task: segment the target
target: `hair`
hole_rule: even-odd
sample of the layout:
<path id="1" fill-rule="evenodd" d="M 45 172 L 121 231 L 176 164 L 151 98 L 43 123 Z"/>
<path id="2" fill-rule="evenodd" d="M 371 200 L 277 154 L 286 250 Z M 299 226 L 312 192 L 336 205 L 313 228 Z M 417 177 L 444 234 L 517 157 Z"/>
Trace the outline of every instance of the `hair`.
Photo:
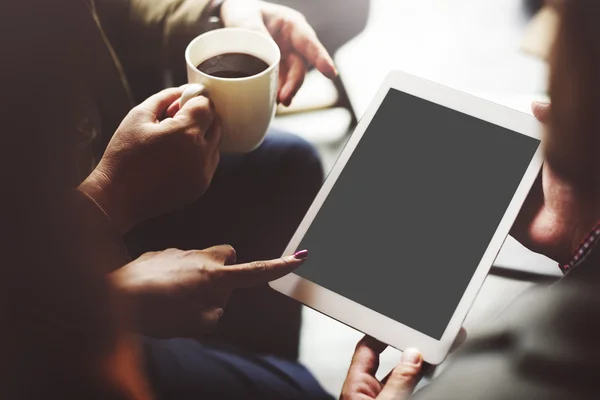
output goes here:
<path id="1" fill-rule="evenodd" d="M 575 184 L 576 188 L 580 193 L 597 202 L 600 186 L 597 161 L 600 154 L 600 2 L 596 0 L 555 0 L 553 5 L 557 8 L 560 17 L 559 28 L 550 59 L 550 93 L 552 104 L 549 133 L 545 141 L 546 158 L 553 166 L 557 173 Z"/>

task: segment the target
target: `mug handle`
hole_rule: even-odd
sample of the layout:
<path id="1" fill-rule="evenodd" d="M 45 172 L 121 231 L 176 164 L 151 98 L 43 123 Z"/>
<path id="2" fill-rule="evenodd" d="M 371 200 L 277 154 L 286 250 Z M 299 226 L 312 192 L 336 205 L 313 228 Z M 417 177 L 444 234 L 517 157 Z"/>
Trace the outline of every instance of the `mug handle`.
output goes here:
<path id="1" fill-rule="evenodd" d="M 180 98 L 179 103 L 181 109 L 191 98 L 200 96 L 204 96 L 208 97 L 209 92 L 207 88 L 203 85 L 198 83 L 194 83 L 188 85 Z"/>

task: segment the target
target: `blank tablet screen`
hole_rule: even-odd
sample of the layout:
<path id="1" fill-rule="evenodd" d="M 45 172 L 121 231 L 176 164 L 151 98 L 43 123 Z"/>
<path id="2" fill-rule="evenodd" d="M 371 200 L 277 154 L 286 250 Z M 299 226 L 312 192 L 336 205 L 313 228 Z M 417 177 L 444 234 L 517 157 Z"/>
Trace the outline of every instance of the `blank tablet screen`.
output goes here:
<path id="1" fill-rule="evenodd" d="M 309 250 L 310 258 L 296 273 L 302 277 L 438 340 L 440 339 L 507 209 L 540 143 L 535 139 L 396 90 L 392 88 L 388 93 L 298 248 Z"/>

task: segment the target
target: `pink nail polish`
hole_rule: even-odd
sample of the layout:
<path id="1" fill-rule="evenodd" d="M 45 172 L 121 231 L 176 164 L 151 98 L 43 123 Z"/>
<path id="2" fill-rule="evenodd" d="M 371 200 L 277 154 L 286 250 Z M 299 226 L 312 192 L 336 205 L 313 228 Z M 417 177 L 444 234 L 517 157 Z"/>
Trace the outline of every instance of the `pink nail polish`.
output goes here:
<path id="1" fill-rule="evenodd" d="M 308 256 L 308 250 L 301 250 L 303 251 L 299 251 L 294 254 L 294 258 L 299 260 L 303 260 L 307 258 Z"/>

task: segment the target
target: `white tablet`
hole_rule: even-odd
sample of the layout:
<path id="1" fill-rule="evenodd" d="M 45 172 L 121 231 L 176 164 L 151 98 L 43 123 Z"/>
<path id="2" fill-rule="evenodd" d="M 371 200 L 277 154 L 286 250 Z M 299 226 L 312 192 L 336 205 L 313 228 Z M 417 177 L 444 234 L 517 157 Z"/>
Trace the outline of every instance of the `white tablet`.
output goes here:
<path id="1" fill-rule="evenodd" d="M 411 347 L 419 348 L 428 363 L 438 364 L 445 358 L 478 292 L 539 172 L 542 162 L 539 124 L 533 116 L 504 107 L 438 84 L 399 72 L 392 72 L 386 79 L 345 148 L 286 250 L 285 256 L 306 248 L 310 257 L 296 272 L 272 283 L 272 287 L 312 308 L 401 350 Z"/>

